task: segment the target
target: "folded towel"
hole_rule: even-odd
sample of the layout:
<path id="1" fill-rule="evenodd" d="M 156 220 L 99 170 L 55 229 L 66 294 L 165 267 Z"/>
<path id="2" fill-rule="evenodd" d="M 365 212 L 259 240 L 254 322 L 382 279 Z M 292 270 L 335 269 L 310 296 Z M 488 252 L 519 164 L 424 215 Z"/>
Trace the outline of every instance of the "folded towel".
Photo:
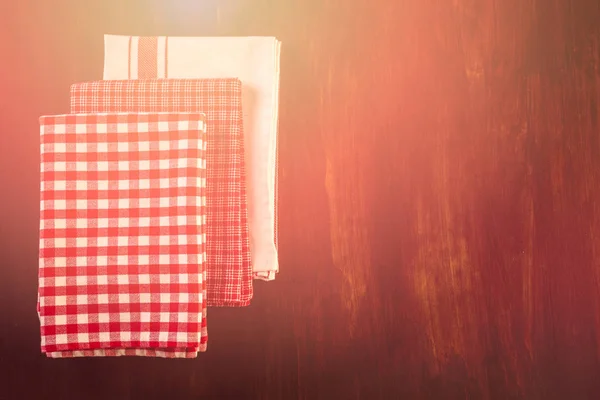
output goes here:
<path id="1" fill-rule="evenodd" d="M 207 204 L 207 263 L 207 306 L 244 306 L 250 303 L 253 292 L 250 257 L 246 194 L 244 148 L 241 95 L 241 81 L 234 79 L 170 79 L 101 81 L 78 83 L 71 86 L 71 113 L 128 112 L 201 112 L 207 115 L 207 186 L 206 190 Z"/>
<path id="2" fill-rule="evenodd" d="M 163 78 L 215 78 L 238 77 L 243 83 L 244 127 L 246 142 L 246 162 L 248 174 L 248 213 L 250 228 L 250 245 L 255 278 L 268 280 L 273 279 L 279 269 L 277 251 L 277 202 L 276 187 L 279 86 L 280 43 L 275 37 L 150 37 L 105 35 L 104 80 Z"/>
<path id="3" fill-rule="evenodd" d="M 169 113 L 115 114 L 47 115 L 40 118 L 41 154 L 40 251 L 38 306 L 41 329 L 41 350 L 49 357 L 104 356 L 133 355 L 167 357 L 193 357 L 207 345 L 204 285 L 205 233 L 205 146 L 205 116 L 197 113 Z"/>

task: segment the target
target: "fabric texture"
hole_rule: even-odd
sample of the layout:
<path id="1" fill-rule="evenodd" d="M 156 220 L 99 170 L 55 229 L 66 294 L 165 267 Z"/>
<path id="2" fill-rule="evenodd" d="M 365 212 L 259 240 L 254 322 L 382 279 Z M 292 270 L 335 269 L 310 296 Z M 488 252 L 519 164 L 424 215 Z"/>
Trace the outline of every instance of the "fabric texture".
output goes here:
<path id="1" fill-rule="evenodd" d="M 105 47 L 103 80 L 111 80 L 161 78 L 215 78 L 238 77 L 243 83 L 242 93 L 244 108 L 244 128 L 246 140 L 245 156 L 248 175 L 248 213 L 250 228 L 250 244 L 253 270 L 257 279 L 272 280 L 279 270 L 277 246 L 277 195 L 276 190 L 278 113 L 279 95 L 279 71 L 281 43 L 273 37 L 148 37 L 114 35 L 105 35 Z"/>
<path id="2" fill-rule="evenodd" d="M 245 306 L 249 304 L 253 295 L 252 274 L 246 192 L 243 123 L 241 96 L 241 82 L 237 79 L 155 79 L 151 80 L 131 80 L 101 81 L 78 83 L 71 86 L 71 113 L 133 112 L 203 112 L 207 117 L 207 229 L 207 301 L 209 306 Z"/>
<path id="3" fill-rule="evenodd" d="M 105 356 L 131 355 L 165 357 L 194 357 L 207 346 L 204 285 L 206 205 L 205 116 L 198 113 L 147 113 L 137 114 L 113 113 L 46 116 L 40 117 L 41 157 L 40 248 L 38 307 L 41 330 L 41 351 L 50 357 Z"/>

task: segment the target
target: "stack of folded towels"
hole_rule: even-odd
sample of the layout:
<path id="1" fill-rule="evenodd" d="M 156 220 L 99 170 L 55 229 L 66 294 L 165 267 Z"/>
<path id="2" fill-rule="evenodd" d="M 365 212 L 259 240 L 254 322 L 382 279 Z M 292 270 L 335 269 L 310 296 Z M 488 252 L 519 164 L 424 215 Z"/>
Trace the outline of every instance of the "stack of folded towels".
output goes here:
<path id="1" fill-rule="evenodd" d="M 42 352 L 51 357 L 139 355 L 162 357 L 194 357 L 207 348 L 207 306 L 236 307 L 249 305 L 253 296 L 253 279 L 273 281 L 279 270 L 277 252 L 277 142 L 280 42 L 272 37 L 145 37 L 105 35 L 104 80 L 72 84 L 70 113 L 40 117 L 41 153 L 40 250 L 38 305 Z"/>

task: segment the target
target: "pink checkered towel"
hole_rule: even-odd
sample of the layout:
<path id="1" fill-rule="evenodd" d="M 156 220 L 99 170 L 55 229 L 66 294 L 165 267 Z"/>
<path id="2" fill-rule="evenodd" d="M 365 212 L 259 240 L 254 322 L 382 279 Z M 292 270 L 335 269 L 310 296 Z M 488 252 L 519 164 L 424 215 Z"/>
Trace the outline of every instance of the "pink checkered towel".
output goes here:
<path id="1" fill-rule="evenodd" d="M 207 219 L 207 306 L 245 306 L 250 304 L 253 292 L 246 194 L 242 105 L 242 86 L 240 80 L 233 78 L 217 79 L 164 79 L 97 81 L 73 84 L 71 88 L 71 113 L 124 112 L 202 112 L 207 116 Z"/>
<path id="2" fill-rule="evenodd" d="M 41 350 L 49 357 L 136 355 L 166 357 L 193 357 L 207 345 L 204 285 L 205 261 L 205 146 L 205 116 L 197 113 L 111 113 L 46 116 L 40 118 L 41 148 L 40 254 L 38 307 L 41 329 Z"/>

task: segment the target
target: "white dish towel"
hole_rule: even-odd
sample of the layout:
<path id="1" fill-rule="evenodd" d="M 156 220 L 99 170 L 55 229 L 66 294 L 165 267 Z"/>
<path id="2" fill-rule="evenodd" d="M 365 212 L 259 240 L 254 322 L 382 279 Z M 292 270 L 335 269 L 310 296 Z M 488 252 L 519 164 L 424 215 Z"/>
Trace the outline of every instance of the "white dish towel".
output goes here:
<path id="1" fill-rule="evenodd" d="M 279 270 L 277 248 L 277 198 L 276 187 L 280 49 L 282 44 L 274 37 L 148 37 L 117 35 L 105 35 L 104 80 L 167 78 L 239 78 L 242 82 L 242 101 L 246 149 L 248 209 L 251 254 L 255 279 L 272 280 Z"/>

